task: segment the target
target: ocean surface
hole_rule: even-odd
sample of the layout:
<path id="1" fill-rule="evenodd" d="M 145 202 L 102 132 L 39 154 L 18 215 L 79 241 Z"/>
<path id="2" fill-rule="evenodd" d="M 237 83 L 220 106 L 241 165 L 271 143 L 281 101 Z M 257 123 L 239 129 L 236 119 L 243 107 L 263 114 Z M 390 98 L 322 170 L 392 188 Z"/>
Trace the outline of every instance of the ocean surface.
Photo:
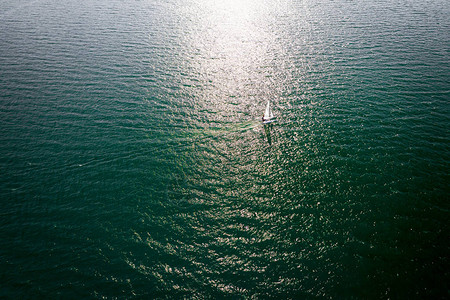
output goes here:
<path id="1" fill-rule="evenodd" d="M 283 299 L 448 299 L 450 295 L 450 2 L 446 0 L 296 0 L 292 1 L 274 0 L 0 0 L 0 298 L 13 299 L 154 299 L 274 298 Z M 268 100 L 279 121 L 267 127 L 260 122 Z"/>

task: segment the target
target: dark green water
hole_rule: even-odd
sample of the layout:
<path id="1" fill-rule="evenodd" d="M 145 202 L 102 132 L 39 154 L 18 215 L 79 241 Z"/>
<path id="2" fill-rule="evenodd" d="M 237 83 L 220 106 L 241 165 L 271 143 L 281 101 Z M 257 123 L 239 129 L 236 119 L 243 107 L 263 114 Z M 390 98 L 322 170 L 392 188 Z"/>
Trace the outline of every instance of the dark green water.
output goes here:
<path id="1" fill-rule="evenodd" d="M 450 87 L 450 3 L 445 0 L 318 1 L 112 0 L 41 0 L 31 1 L 1 0 L 0 13 L 0 298 L 27 298 L 251 298 L 340 299 L 419 298 L 436 299 L 449 297 Z M 279 121 L 264 128 L 259 122 L 268 99 Z"/>

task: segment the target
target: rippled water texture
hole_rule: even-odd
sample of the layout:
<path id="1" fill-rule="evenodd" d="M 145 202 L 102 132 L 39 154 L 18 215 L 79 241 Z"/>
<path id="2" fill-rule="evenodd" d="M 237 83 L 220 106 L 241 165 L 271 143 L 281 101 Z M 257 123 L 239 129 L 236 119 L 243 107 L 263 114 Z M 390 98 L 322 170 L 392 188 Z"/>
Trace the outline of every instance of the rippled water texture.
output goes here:
<path id="1" fill-rule="evenodd" d="M 449 298 L 449 203 L 450 3 L 443 0 L 320 1 L 192 0 L 68 0 L 0 1 L 0 297 L 10 298 L 256 298 L 427 298 Z M 279 122 L 264 127 L 260 122 L 267 100 L 271 101 Z"/>

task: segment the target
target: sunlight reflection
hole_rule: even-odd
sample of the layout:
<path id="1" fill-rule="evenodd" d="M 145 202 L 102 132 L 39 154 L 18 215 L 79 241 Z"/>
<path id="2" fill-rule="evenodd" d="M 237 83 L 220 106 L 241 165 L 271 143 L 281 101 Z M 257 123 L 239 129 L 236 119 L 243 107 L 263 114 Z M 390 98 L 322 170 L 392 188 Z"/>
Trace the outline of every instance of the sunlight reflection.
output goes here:
<path id="1" fill-rule="evenodd" d="M 193 68 L 201 78 L 202 88 L 197 101 L 201 101 L 202 108 L 211 113 L 207 116 L 218 120 L 229 119 L 246 119 L 237 114 L 252 114 L 251 110 L 257 110 L 256 106 L 265 101 L 265 96 L 270 92 L 270 88 L 264 84 L 267 80 L 267 66 L 271 65 L 272 60 L 270 47 L 274 45 L 274 37 L 267 20 L 268 11 L 266 6 L 255 0 L 242 1 L 238 0 L 223 1 L 209 0 L 198 0 L 195 7 L 190 7 L 189 13 L 190 29 L 186 41 L 195 54 L 190 61 Z"/>

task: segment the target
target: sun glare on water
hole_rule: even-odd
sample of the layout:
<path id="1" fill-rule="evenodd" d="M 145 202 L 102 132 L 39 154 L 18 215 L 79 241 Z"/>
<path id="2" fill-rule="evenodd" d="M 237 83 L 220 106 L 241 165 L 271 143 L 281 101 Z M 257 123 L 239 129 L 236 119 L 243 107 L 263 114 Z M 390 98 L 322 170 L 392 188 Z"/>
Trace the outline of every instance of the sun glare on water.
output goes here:
<path id="1" fill-rule="evenodd" d="M 267 19 L 269 13 L 261 3 L 253 0 L 244 1 L 240 0 L 219 1 L 213 0 L 197 0 L 193 6 L 188 8 L 190 24 L 186 40 L 196 54 L 191 62 L 193 66 L 202 77 L 210 82 L 205 84 L 208 88 L 204 89 L 197 99 L 198 103 L 208 107 L 206 110 L 227 112 L 239 119 L 245 116 L 236 117 L 237 110 L 250 114 L 253 106 L 259 106 L 266 101 L 261 98 L 263 92 L 260 85 L 264 82 L 264 66 L 270 65 L 272 58 L 272 51 L 274 36 L 270 29 L 270 23 Z"/>

